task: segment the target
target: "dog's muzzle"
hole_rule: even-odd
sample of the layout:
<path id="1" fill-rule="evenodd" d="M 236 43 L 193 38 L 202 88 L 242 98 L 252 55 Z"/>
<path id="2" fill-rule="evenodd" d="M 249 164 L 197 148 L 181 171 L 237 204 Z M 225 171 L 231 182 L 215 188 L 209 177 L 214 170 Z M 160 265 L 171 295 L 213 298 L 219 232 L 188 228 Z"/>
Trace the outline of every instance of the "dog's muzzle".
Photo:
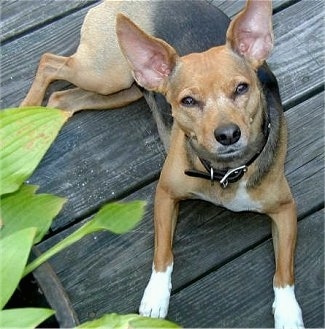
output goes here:
<path id="1" fill-rule="evenodd" d="M 205 179 L 210 180 L 212 185 L 215 181 L 219 181 L 222 188 L 226 188 L 230 183 L 234 183 L 240 180 L 243 176 L 247 170 L 247 167 L 253 163 L 258 157 L 262 152 L 268 140 L 269 132 L 271 128 L 271 124 L 267 118 L 265 125 L 266 129 L 264 129 L 265 141 L 260 151 L 259 151 L 245 164 L 235 168 L 227 168 L 222 170 L 213 168 L 210 162 L 206 160 L 199 157 L 200 160 L 206 170 L 207 171 L 201 171 L 194 169 L 189 169 L 184 172 L 187 176 L 201 178 Z M 240 136 L 240 129 L 238 132 L 239 126 L 237 129 L 237 126 L 232 124 L 230 128 L 230 125 L 216 129 L 215 133 L 216 139 L 218 138 L 223 141 L 219 142 L 224 145 L 230 145 L 235 143 L 239 140 Z"/>

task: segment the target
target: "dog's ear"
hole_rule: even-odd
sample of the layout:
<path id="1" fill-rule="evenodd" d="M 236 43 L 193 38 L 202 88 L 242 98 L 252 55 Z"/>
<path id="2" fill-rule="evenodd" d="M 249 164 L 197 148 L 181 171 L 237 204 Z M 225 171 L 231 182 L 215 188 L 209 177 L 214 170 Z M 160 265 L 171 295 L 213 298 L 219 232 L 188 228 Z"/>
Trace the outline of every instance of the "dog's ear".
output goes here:
<path id="1" fill-rule="evenodd" d="M 271 52 L 273 47 L 272 13 L 272 0 L 247 0 L 246 6 L 244 10 L 238 14 L 230 24 L 227 33 L 227 45 L 231 47 L 234 51 L 249 60 L 255 68 L 259 67 L 267 59 Z"/>
<path id="2" fill-rule="evenodd" d="M 120 48 L 132 69 L 133 75 L 138 84 L 148 90 L 161 91 L 165 83 L 172 72 L 176 64 L 178 56 L 175 50 L 168 44 L 162 40 L 148 35 L 128 18 L 122 14 L 117 14 L 116 31 Z"/>

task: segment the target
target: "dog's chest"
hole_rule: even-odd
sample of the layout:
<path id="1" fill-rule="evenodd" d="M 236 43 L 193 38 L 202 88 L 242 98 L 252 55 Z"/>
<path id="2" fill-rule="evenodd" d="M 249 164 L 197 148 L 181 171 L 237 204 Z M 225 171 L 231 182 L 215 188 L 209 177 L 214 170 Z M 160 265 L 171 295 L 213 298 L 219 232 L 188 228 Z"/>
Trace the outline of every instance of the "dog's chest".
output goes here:
<path id="1" fill-rule="evenodd" d="M 218 188 L 220 187 L 211 186 L 203 192 L 195 192 L 194 195 L 200 199 L 207 201 L 219 206 L 222 206 L 232 211 L 238 212 L 243 211 L 251 211 L 262 212 L 262 206 L 260 202 L 252 199 L 252 198 L 247 191 L 246 186 L 246 182 L 242 180 L 239 184 L 238 188 L 234 191 Z"/>

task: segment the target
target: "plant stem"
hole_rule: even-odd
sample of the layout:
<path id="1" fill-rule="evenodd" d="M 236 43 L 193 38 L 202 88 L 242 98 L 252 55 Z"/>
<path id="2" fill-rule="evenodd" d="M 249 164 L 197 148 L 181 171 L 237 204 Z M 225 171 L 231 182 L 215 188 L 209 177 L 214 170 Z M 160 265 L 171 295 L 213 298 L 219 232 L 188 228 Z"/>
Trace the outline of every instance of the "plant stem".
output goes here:
<path id="1" fill-rule="evenodd" d="M 51 257 L 65 248 L 71 245 L 76 242 L 82 238 L 87 234 L 91 233 L 89 230 L 85 232 L 85 228 L 86 224 L 79 229 L 74 232 L 58 243 L 46 251 L 29 264 L 26 266 L 24 271 L 22 277 L 24 277 L 30 273 L 43 263 L 49 259 Z"/>

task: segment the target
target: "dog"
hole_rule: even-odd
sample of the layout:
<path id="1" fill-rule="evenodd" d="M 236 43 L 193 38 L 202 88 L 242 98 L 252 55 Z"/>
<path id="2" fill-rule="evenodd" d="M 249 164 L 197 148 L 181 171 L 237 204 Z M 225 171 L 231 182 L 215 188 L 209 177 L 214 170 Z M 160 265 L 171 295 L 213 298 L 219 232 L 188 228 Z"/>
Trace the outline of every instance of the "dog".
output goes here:
<path id="1" fill-rule="evenodd" d="M 230 22 L 218 11 L 219 17 L 208 17 L 210 8 L 200 17 L 200 9 L 208 7 L 208 3 L 179 1 L 171 2 L 124 2 L 106 1 L 89 11 L 82 27 L 79 48 L 70 58 L 48 54 L 42 56 L 34 82 L 21 106 L 41 105 L 47 86 L 54 80 L 68 80 L 77 88 L 54 93 L 49 99 L 48 106 L 62 109 L 71 113 L 86 109 L 104 109 L 120 107 L 139 99 L 145 94 L 159 120 L 158 105 L 153 96 L 155 92 L 163 95 L 171 107 L 173 123 L 170 133 L 160 124 L 160 133 L 167 150 L 167 155 L 156 190 L 154 210 L 155 243 L 152 273 L 141 302 L 140 315 L 163 318 L 167 315 L 171 289 L 171 278 L 173 267 L 172 241 L 178 213 L 179 201 L 186 199 L 202 199 L 234 211 L 251 211 L 266 214 L 272 219 L 272 228 L 276 265 L 273 283 L 275 297 L 273 305 L 275 328 L 304 328 L 302 313 L 296 299 L 294 289 L 294 256 L 297 226 L 297 220 L 295 203 L 284 174 L 287 132 L 276 79 L 265 62 L 271 52 L 274 42 L 272 27 L 272 1 L 248 0 L 244 9 Z M 221 22 L 218 30 L 213 31 L 215 44 L 203 49 L 208 42 L 200 46 L 200 50 L 181 56 L 175 48 L 182 42 L 175 39 L 177 26 L 170 28 L 169 20 L 175 17 L 179 20 L 185 19 L 189 12 L 205 22 L 199 29 L 213 20 Z M 197 36 L 196 23 L 192 17 L 189 35 L 193 45 L 200 41 Z M 165 24 L 165 29 L 156 29 L 159 24 Z"/>

